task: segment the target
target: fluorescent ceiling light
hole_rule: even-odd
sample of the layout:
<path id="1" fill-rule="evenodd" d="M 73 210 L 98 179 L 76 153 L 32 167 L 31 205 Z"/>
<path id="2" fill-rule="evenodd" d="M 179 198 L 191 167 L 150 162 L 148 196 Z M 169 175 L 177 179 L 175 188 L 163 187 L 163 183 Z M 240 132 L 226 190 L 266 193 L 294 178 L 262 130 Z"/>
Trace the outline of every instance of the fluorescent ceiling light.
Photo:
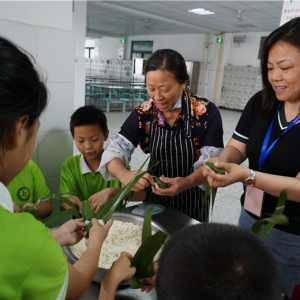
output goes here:
<path id="1" fill-rule="evenodd" d="M 192 13 L 200 15 L 204 15 L 215 14 L 215 12 L 212 12 L 208 10 L 201 8 L 197 8 L 193 9 L 187 11 L 189 12 L 193 12 Z"/>

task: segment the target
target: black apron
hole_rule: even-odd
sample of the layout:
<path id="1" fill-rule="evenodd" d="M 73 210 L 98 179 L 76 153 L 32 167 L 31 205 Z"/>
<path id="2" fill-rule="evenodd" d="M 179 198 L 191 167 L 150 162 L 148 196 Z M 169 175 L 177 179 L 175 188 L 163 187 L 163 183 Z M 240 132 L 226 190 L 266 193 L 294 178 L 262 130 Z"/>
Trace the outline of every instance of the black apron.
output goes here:
<path id="1" fill-rule="evenodd" d="M 191 113 L 191 106 L 188 95 L 186 94 L 187 115 L 185 121 L 185 125 L 183 129 L 175 130 L 166 129 L 157 125 L 156 123 L 152 122 L 151 127 L 151 133 L 149 139 L 149 151 L 151 154 L 150 161 L 148 167 L 149 168 L 158 162 L 160 163 L 149 171 L 151 175 L 159 177 L 163 175 L 170 178 L 179 177 L 188 177 L 194 170 L 193 165 L 197 160 L 196 151 L 191 136 L 191 127 L 190 123 Z M 201 222 L 208 221 L 209 209 L 209 201 L 207 201 L 206 205 L 202 214 L 201 215 L 202 202 L 204 191 L 197 186 L 184 191 L 175 196 L 162 196 L 154 194 L 150 188 L 146 188 L 146 201 L 161 202 L 165 203 L 177 210 Z M 158 113 L 157 112 L 154 108 L 154 113 Z"/>

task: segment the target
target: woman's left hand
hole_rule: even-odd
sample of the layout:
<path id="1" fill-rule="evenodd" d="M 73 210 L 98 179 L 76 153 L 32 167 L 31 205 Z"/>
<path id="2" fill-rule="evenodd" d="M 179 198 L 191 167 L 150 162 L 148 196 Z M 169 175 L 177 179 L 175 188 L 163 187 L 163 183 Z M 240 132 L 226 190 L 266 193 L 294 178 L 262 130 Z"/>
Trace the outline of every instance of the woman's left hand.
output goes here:
<path id="1" fill-rule="evenodd" d="M 238 182 L 243 182 L 244 179 L 248 176 L 250 172 L 248 168 L 243 166 L 232 163 L 216 162 L 215 161 L 214 166 L 218 168 L 222 168 L 225 172 L 225 174 L 216 174 L 209 166 L 205 165 L 206 171 L 208 175 L 207 177 L 207 181 L 211 188 L 225 187 L 231 184 Z"/>

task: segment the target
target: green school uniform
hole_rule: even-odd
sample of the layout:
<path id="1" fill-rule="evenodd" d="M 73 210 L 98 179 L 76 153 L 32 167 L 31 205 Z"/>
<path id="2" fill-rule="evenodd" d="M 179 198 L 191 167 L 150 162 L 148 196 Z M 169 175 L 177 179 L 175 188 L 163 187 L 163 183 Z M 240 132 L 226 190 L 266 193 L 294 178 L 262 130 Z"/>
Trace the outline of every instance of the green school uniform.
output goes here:
<path id="1" fill-rule="evenodd" d="M 11 200 L 7 198 L 10 195 L 5 190 L 4 186 L 0 183 L 0 208 L 1 230 L 1 240 L 0 255 L 1 259 L 0 268 L 0 299 L 50 299 L 65 299 L 68 283 L 68 268 L 66 258 L 60 246 L 52 237 L 51 231 L 40 222 L 34 219 L 33 215 L 26 213 L 14 213 L 1 206 Z"/>
<path id="2" fill-rule="evenodd" d="M 10 183 L 7 187 L 11 195 L 13 201 L 22 209 L 25 203 L 34 203 L 38 201 L 42 197 L 50 194 L 50 191 L 46 184 L 45 179 L 41 171 L 34 161 L 30 160 L 25 167 Z"/>
<path id="3" fill-rule="evenodd" d="M 122 184 L 118 180 L 106 181 L 103 177 L 98 171 L 92 172 L 87 165 L 83 156 L 81 154 L 69 158 L 64 161 L 61 168 L 61 172 L 59 194 L 62 195 L 70 195 L 77 196 L 81 201 L 86 200 L 92 195 L 108 187 L 122 188 Z"/>

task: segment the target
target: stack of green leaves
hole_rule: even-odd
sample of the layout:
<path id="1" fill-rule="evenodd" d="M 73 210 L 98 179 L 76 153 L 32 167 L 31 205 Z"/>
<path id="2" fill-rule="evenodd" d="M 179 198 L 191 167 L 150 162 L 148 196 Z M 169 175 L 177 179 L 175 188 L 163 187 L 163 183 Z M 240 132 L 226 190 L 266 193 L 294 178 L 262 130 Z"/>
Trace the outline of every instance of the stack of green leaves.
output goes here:
<path id="1" fill-rule="evenodd" d="M 131 279 L 130 284 L 130 288 L 135 289 L 141 288 L 145 285 L 141 281 L 142 279 L 152 277 L 154 274 L 154 266 L 153 261 L 156 254 L 164 243 L 166 238 L 167 238 L 167 234 L 161 231 L 157 231 L 153 236 L 151 223 L 152 209 L 148 209 L 145 213 L 144 218 L 142 233 L 142 243 L 133 258 L 131 262 L 131 266 L 135 267 L 136 271 L 135 275 Z"/>
<path id="2" fill-rule="evenodd" d="M 285 208 L 286 198 L 286 190 L 282 190 L 280 194 L 276 207 L 273 214 L 270 217 L 257 220 L 252 226 L 251 230 L 257 235 L 260 231 L 262 226 L 266 223 L 264 229 L 261 234 L 261 238 L 264 239 L 270 232 L 276 224 L 281 225 L 288 225 L 289 223 L 288 217 L 283 214 L 284 208 Z"/>

